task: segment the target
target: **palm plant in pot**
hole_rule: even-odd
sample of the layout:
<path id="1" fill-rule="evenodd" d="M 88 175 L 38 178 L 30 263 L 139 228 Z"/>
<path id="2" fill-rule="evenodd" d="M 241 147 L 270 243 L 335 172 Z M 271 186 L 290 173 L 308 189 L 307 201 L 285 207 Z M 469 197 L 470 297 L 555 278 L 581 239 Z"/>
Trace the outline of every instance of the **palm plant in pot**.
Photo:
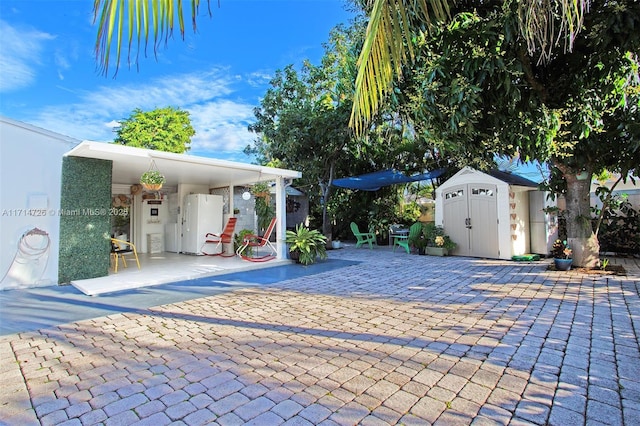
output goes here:
<path id="1" fill-rule="evenodd" d="M 317 230 L 311 230 L 299 223 L 293 232 L 291 229 L 286 232 L 286 242 L 289 246 L 290 257 L 303 265 L 308 265 L 314 263 L 317 258 L 323 259 L 327 259 L 326 246 L 326 238 L 322 233 Z"/>

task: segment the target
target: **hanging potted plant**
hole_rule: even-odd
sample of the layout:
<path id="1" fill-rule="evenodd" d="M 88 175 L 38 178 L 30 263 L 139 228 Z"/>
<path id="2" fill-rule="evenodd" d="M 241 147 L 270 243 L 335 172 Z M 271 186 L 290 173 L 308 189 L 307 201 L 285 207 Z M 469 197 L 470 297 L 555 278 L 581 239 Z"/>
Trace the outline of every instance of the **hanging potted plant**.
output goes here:
<path id="1" fill-rule="evenodd" d="M 251 191 L 255 197 L 260 197 L 265 198 L 267 203 L 269 202 L 270 196 L 269 186 L 267 183 L 263 182 L 259 182 L 254 184 Z"/>
<path id="2" fill-rule="evenodd" d="M 255 197 L 255 212 L 258 218 L 258 227 L 262 232 L 267 228 L 272 218 L 275 217 L 275 210 L 270 201 L 269 190 L 268 184 L 264 183 L 257 183 L 252 187 L 252 192 Z"/>
<path id="3" fill-rule="evenodd" d="M 157 190 L 161 189 L 166 180 L 165 176 L 157 170 L 148 170 L 147 172 L 143 173 L 140 179 L 140 182 L 146 190 Z"/>

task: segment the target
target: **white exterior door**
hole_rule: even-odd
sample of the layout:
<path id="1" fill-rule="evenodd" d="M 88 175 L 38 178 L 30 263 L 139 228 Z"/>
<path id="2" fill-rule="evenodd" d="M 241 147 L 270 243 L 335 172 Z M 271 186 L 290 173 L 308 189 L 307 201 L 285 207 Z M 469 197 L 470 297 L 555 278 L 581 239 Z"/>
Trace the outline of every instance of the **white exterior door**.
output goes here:
<path id="1" fill-rule="evenodd" d="M 498 224 L 496 186 L 489 184 L 469 184 L 469 219 L 468 223 L 470 236 L 471 256 L 495 258 L 499 256 Z"/>
<path id="2" fill-rule="evenodd" d="M 443 212 L 444 219 L 443 224 L 453 241 L 457 243 L 455 254 L 478 257 L 498 257 L 499 249 L 496 186 L 491 184 L 466 184 L 453 187 L 443 191 Z"/>
<path id="3" fill-rule="evenodd" d="M 443 206 L 444 218 L 443 225 L 447 233 L 450 237 L 457 245 L 455 252 L 457 255 L 470 256 L 471 252 L 469 230 L 466 226 L 468 216 L 468 190 L 467 185 L 459 185 L 447 190 L 443 192 Z"/>

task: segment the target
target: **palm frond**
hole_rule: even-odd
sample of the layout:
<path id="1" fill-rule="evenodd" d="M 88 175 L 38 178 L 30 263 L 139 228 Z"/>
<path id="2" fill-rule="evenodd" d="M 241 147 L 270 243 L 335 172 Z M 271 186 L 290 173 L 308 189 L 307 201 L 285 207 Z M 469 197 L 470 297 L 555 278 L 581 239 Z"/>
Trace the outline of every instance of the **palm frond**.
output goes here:
<path id="1" fill-rule="evenodd" d="M 400 78 L 402 65 L 409 59 L 414 60 L 410 42 L 412 24 L 408 21 L 424 23 L 428 30 L 435 21 L 443 21 L 449 17 L 449 3 L 445 0 L 374 0 L 363 48 L 359 56 L 353 107 L 349 125 L 357 135 L 361 133 L 365 124 L 370 121 L 384 95 L 391 89 L 394 76 Z M 592 0 L 523 0 L 518 2 L 519 24 L 520 32 L 527 44 L 530 56 L 540 52 L 540 61 L 549 60 L 553 48 L 563 39 L 565 50 L 571 50 L 576 37 L 582 27 L 584 16 L 588 11 Z"/>
<path id="2" fill-rule="evenodd" d="M 424 22 L 428 29 L 432 22 L 432 14 L 434 19 L 442 21 L 449 17 L 449 3 L 445 0 L 419 0 L 407 2 L 402 0 L 375 0 L 373 6 L 363 47 L 358 60 L 358 69 L 355 88 L 354 101 L 350 121 L 350 127 L 358 134 L 362 132 L 363 125 L 371 119 L 385 93 L 390 89 L 394 76 L 400 77 L 403 64 L 414 58 L 413 48 L 411 43 L 412 31 L 411 20 L 418 20 Z"/>
<path id="3" fill-rule="evenodd" d="M 128 65 L 132 63 L 131 53 L 135 47 L 135 63 L 138 62 L 141 46 L 147 47 L 149 42 L 149 32 L 153 31 L 154 55 L 160 43 L 165 42 L 172 36 L 176 22 L 180 31 L 180 35 L 184 39 L 185 29 L 184 25 L 183 0 L 94 0 L 94 22 L 99 26 L 95 46 L 96 59 L 100 72 L 105 75 L 108 73 L 112 60 L 117 72 L 120 66 L 122 45 L 126 43 L 128 51 Z M 192 25 L 195 32 L 196 26 L 196 20 L 201 0 L 191 0 Z M 111 57 L 112 44 L 115 43 L 115 60 Z M 128 37 L 124 34 L 126 25 L 128 32 Z M 137 42 L 134 47 L 134 37 Z M 210 0 L 206 0 L 209 7 Z M 208 11 L 211 16 L 210 6 Z"/>
<path id="4" fill-rule="evenodd" d="M 539 61 L 546 61 L 550 59 L 552 50 L 560 40 L 564 40 L 564 50 L 571 50 L 575 39 L 583 24 L 584 14 L 588 12 L 591 0 L 522 0 L 518 6 L 518 13 L 520 33 L 525 40 L 530 55 L 540 54 Z"/>

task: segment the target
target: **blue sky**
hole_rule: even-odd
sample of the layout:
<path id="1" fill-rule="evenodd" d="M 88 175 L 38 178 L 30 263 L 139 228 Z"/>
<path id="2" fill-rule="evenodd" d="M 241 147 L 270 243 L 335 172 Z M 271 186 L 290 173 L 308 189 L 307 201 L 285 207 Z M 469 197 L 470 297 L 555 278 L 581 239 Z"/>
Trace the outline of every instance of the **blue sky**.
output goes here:
<path id="1" fill-rule="evenodd" d="M 212 19 L 205 14 L 206 6 L 202 8 L 196 35 L 189 27 L 183 42 L 177 32 L 167 46 L 160 49 L 156 60 L 151 49 L 146 58 L 141 54 L 139 70 L 128 68 L 125 58 L 116 77 L 99 75 L 93 51 L 97 29 L 93 24 L 92 2 L 88 0 L 0 0 L 0 115 L 31 124 L 82 140 L 112 141 L 114 137 L 113 126 L 137 108 L 146 110 L 172 105 L 189 111 L 196 134 L 192 141 L 191 154 L 240 161 L 251 161 L 241 151 L 255 136 L 246 130 L 254 118 L 253 111 L 268 88 L 268 82 L 276 70 L 293 63 L 297 68 L 305 58 L 317 65 L 323 53 L 322 43 L 328 40 L 329 31 L 340 23 L 348 23 L 353 16 L 342 0 L 220 0 L 220 7 L 212 0 Z M 189 10 L 185 19 L 190 20 Z"/>

